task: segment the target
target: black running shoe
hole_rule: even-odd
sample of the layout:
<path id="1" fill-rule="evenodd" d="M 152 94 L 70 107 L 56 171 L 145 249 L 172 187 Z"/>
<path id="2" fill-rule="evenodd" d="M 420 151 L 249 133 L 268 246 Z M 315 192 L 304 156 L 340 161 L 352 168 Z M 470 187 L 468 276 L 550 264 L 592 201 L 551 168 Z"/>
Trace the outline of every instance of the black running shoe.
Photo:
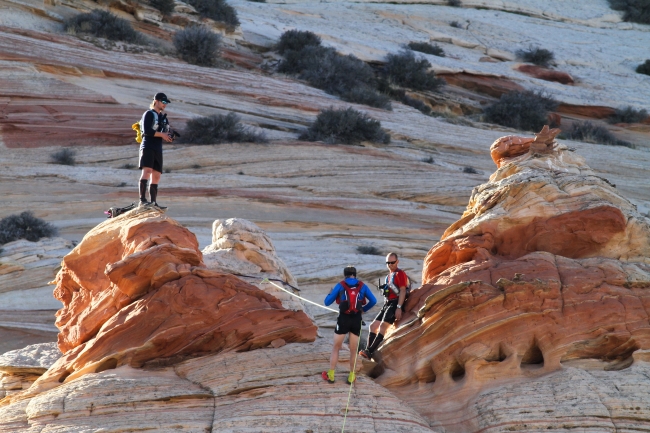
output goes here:
<path id="1" fill-rule="evenodd" d="M 138 206 L 147 206 L 152 204 L 152 203 L 146 200 L 140 200 L 138 204 Z"/>
<path id="2" fill-rule="evenodd" d="M 359 353 L 360 356 L 368 360 L 371 360 L 372 356 L 372 354 L 366 349 L 362 350 Z"/>
<path id="3" fill-rule="evenodd" d="M 152 203 L 157 207 L 162 210 L 166 210 L 168 208 L 165 206 L 161 206 L 156 202 Z"/>

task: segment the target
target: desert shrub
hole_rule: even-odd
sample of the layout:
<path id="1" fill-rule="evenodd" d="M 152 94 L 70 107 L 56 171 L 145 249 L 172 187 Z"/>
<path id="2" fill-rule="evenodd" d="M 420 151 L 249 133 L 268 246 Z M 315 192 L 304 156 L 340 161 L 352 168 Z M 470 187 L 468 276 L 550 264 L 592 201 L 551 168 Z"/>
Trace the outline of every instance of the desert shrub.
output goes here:
<path id="1" fill-rule="evenodd" d="M 427 115 L 431 114 L 432 110 L 429 106 L 419 99 L 413 98 L 405 94 L 400 100 L 404 104 L 412 107 Z"/>
<path id="2" fill-rule="evenodd" d="M 373 246 L 357 246 L 356 250 L 359 254 L 368 255 L 383 255 L 383 254 L 380 250 Z"/>
<path id="3" fill-rule="evenodd" d="M 634 22 L 644 24 L 650 24 L 650 0 L 609 0 L 610 7 L 615 10 L 623 11 L 623 21 Z"/>
<path id="4" fill-rule="evenodd" d="M 237 16 L 236 10 L 231 6 L 227 4 L 225 0 L 188 0 L 188 3 L 194 7 L 202 17 L 206 17 L 212 19 L 212 20 L 221 22 L 232 28 L 237 27 L 240 23 Z"/>
<path id="5" fill-rule="evenodd" d="M 471 174 L 479 174 L 479 172 L 477 170 L 470 166 L 466 166 L 462 168 L 462 172 L 464 173 Z"/>
<path id="6" fill-rule="evenodd" d="M 427 163 L 432 164 L 436 162 L 432 156 L 428 156 L 428 157 L 421 159 L 421 161 Z"/>
<path id="7" fill-rule="evenodd" d="M 190 166 L 192 167 L 190 168 L 195 169 L 199 169 L 203 167 L 199 164 L 194 164 Z"/>
<path id="8" fill-rule="evenodd" d="M 264 134 L 256 132 L 241 123 L 239 116 L 231 112 L 226 115 L 213 115 L 206 117 L 195 118 L 188 121 L 182 137 L 184 143 L 197 144 L 217 144 L 231 142 L 244 142 L 261 143 L 269 141 Z"/>
<path id="9" fill-rule="evenodd" d="M 650 75 L 650 59 L 648 59 L 642 64 L 638 66 L 637 65 L 636 72 L 639 73 L 647 75 Z"/>
<path id="10" fill-rule="evenodd" d="M 447 5 L 455 7 L 458 7 L 462 6 L 462 2 L 459 0 L 447 0 Z"/>
<path id="11" fill-rule="evenodd" d="M 151 6 L 157 9 L 164 15 L 168 15 L 174 12 L 174 0 L 150 0 L 150 2 Z"/>
<path id="12" fill-rule="evenodd" d="M 58 231 L 57 228 L 43 220 L 35 217 L 31 211 L 25 211 L 17 215 L 11 215 L 0 220 L 0 244 L 4 244 L 10 242 L 20 239 L 25 239 L 29 241 L 35 242 L 44 237 L 51 237 L 56 235 Z"/>
<path id="13" fill-rule="evenodd" d="M 96 9 L 91 12 L 78 14 L 64 21 L 64 26 L 67 32 L 78 34 L 81 33 L 116 41 L 121 41 L 133 43 L 139 42 L 141 38 L 128 21 L 122 19 L 107 11 Z"/>
<path id="14" fill-rule="evenodd" d="M 308 46 L 320 46 L 321 42 L 321 38 L 312 32 L 308 31 L 288 30 L 281 35 L 280 39 L 275 48 L 278 53 L 282 55 L 289 51 L 299 51 Z"/>
<path id="15" fill-rule="evenodd" d="M 648 117 L 648 113 L 646 109 L 637 110 L 630 106 L 625 107 L 616 109 L 614 114 L 607 119 L 609 123 L 638 123 L 643 121 Z"/>
<path id="16" fill-rule="evenodd" d="M 247 0 L 251 2 L 266 3 L 266 0 Z"/>
<path id="17" fill-rule="evenodd" d="M 516 54 L 519 59 L 527 63 L 531 63 L 539 66 L 548 67 L 554 59 L 554 53 L 548 50 L 539 47 L 535 47 L 531 46 L 527 50 L 521 49 L 516 51 Z"/>
<path id="18" fill-rule="evenodd" d="M 330 47 L 325 47 L 318 45 L 307 45 L 299 50 L 285 49 L 284 59 L 278 67 L 278 72 L 296 75 L 301 79 L 305 80 L 315 87 L 322 89 L 328 93 L 338 96 L 347 101 L 358 103 L 380 108 L 390 109 L 390 99 L 376 91 L 376 80 L 373 69 L 364 62 L 352 55 L 343 56 Z"/>
<path id="19" fill-rule="evenodd" d="M 413 42 L 409 42 L 408 46 L 411 50 L 433 55 L 441 57 L 445 57 L 444 51 L 441 47 L 436 44 L 433 44 L 425 42 L 415 42 L 411 41 Z"/>
<path id="20" fill-rule="evenodd" d="M 177 32 L 173 38 L 173 43 L 180 58 L 189 63 L 202 66 L 211 66 L 215 65 L 218 58 L 221 42 L 221 36 L 202 26 L 190 26 Z"/>
<path id="21" fill-rule="evenodd" d="M 444 80 L 436 78 L 434 73 L 427 70 L 432 65 L 425 59 L 417 59 L 412 51 L 404 50 L 397 54 L 387 54 L 386 61 L 385 71 L 388 77 L 389 81 L 397 85 L 417 90 L 436 90 L 444 84 Z"/>
<path id="22" fill-rule="evenodd" d="M 342 109 L 330 108 L 322 111 L 317 117 L 316 121 L 302 134 L 300 138 L 309 141 L 322 141 L 332 144 L 336 143 L 351 144 L 357 144 L 363 141 L 368 141 L 382 143 L 390 143 L 390 135 L 383 130 L 379 121 L 371 118 L 366 115 L 352 108 Z"/>
<path id="23" fill-rule="evenodd" d="M 456 28 L 462 28 L 462 26 L 460 22 L 455 20 L 449 23 L 450 26 Z"/>
<path id="24" fill-rule="evenodd" d="M 635 148 L 633 144 L 626 141 L 617 139 L 607 128 L 588 121 L 573 123 L 571 127 L 564 135 L 568 139 L 591 143 Z"/>
<path id="25" fill-rule="evenodd" d="M 69 166 L 75 165 L 76 161 L 75 157 L 76 155 L 76 151 L 72 149 L 68 148 L 64 148 L 60 150 L 50 154 L 50 163 L 56 164 L 67 165 L 71 165 Z"/>
<path id="26" fill-rule="evenodd" d="M 124 169 L 132 169 L 136 167 L 134 164 L 130 163 L 126 163 L 119 167 L 119 168 Z"/>
<path id="27" fill-rule="evenodd" d="M 550 97 L 545 95 L 541 92 L 523 91 L 512 91 L 501 96 L 500 100 L 485 109 L 484 114 L 484 118 L 488 122 L 527 131 L 539 131 L 544 125 L 548 123 L 548 114 L 557 108 L 558 103 Z"/>

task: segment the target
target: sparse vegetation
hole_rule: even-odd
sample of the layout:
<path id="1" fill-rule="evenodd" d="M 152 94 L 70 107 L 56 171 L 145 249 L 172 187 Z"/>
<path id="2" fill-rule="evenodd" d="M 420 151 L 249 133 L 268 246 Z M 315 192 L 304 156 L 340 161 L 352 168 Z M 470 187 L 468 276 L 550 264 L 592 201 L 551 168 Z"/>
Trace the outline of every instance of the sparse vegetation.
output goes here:
<path id="1" fill-rule="evenodd" d="M 648 59 L 642 64 L 638 66 L 637 65 L 636 72 L 639 73 L 647 75 L 650 75 L 650 59 Z"/>
<path id="2" fill-rule="evenodd" d="M 372 68 L 364 62 L 352 55 L 344 56 L 338 53 L 332 48 L 315 45 L 315 41 L 303 35 L 290 40 L 291 44 L 282 44 L 284 51 L 284 59 L 278 67 L 278 72 L 296 75 L 301 79 L 308 81 L 312 86 L 322 89 L 331 94 L 339 96 L 344 100 L 390 110 L 390 99 L 376 91 L 376 80 Z M 286 45 L 297 46 L 311 40 L 311 42 L 298 50 L 286 48 Z"/>
<path id="3" fill-rule="evenodd" d="M 287 51 L 299 51 L 308 46 L 321 46 L 321 38 L 312 32 L 308 31 L 288 30 L 282 34 L 279 41 L 276 45 L 276 51 L 283 56 Z"/>
<path id="4" fill-rule="evenodd" d="M 428 156 L 428 157 L 422 159 L 421 161 L 427 163 L 431 164 L 435 163 L 435 161 L 432 156 Z"/>
<path id="5" fill-rule="evenodd" d="M 531 63 L 536 65 L 545 67 L 549 67 L 551 63 L 555 58 L 554 53 L 546 49 L 538 47 L 530 46 L 527 50 L 521 49 L 516 51 L 516 56 L 521 60 L 527 63 Z"/>
<path id="6" fill-rule="evenodd" d="M 436 44 L 433 44 L 425 42 L 415 42 L 413 41 L 408 44 L 408 46 L 411 50 L 433 55 L 441 57 L 445 57 L 444 51 L 441 47 Z"/>
<path id="7" fill-rule="evenodd" d="M 554 99 L 540 92 L 524 91 L 525 92 L 513 91 L 501 96 L 500 100 L 488 107 L 484 112 L 484 119 L 488 122 L 527 131 L 539 131 L 544 125 L 548 123 L 548 116 L 549 112 L 555 110 L 558 104 Z"/>
<path id="8" fill-rule="evenodd" d="M 416 90 L 436 90 L 444 84 L 444 80 L 436 78 L 434 73 L 427 69 L 432 65 L 425 59 L 417 59 L 412 51 L 404 50 L 396 54 L 388 54 L 386 58 L 386 63 L 385 70 L 389 81 L 394 84 Z"/>
<path id="9" fill-rule="evenodd" d="M 143 39 L 132 27 L 128 21 L 122 19 L 107 11 L 96 9 L 91 12 L 78 14 L 64 21 L 64 28 L 68 33 L 77 34 L 87 34 L 115 41 L 120 41 L 132 43 L 138 43 Z"/>
<path id="10" fill-rule="evenodd" d="M 646 109 L 637 110 L 630 106 L 625 107 L 616 109 L 614 114 L 607 119 L 609 123 L 638 123 L 643 121 L 648 118 L 648 113 Z"/>
<path id="11" fill-rule="evenodd" d="M 450 26 L 456 28 L 462 28 L 462 26 L 460 22 L 455 20 L 449 23 Z"/>
<path id="12" fill-rule="evenodd" d="M 200 169 L 202 166 L 199 164 L 194 164 L 190 167 L 193 169 Z"/>
<path id="13" fill-rule="evenodd" d="M 322 111 L 317 117 L 316 121 L 299 138 L 310 141 L 322 141 L 332 144 L 338 143 L 347 144 L 357 144 L 365 141 L 369 141 L 379 143 L 390 143 L 390 135 L 383 130 L 379 121 L 371 118 L 366 115 L 352 108 L 342 109 L 330 108 Z"/>
<path id="14" fill-rule="evenodd" d="M 221 36 L 202 26 L 190 26 L 177 32 L 173 38 L 173 43 L 180 58 L 189 63 L 202 66 L 211 66 L 215 65 L 218 59 L 221 43 Z"/>
<path id="15" fill-rule="evenodd" d="M 60 150 L 50 154 L 50 163 L 56 164 L 67 165 L 71 165 L 69 166 L 75 165 L 76 161 L 76 151 L 72 149 L 68 148 L 64 148 Z"/>
<path id="16" fill-rule="evenodd" d="M 462 168 L 462 172 L 464 173 L 471 174 L 479 174 L 479 172 L 477 170 L 470 166 L 466 166 Z"/>
<path id="17" fill-rule="evenodd" d="M 165 168 L 164 171 L 164 173 L 168 174 L 172 172 L 172 169 L 170 168 Z"/>
<path id="18" fill-rule="evenodd" d="M 356 250 L 359 254 L 368 255 L 383 255 L 383 254 L 380 250 L 373 246 L 357 246 Z"/>
<path id="19" fill-rule="evenodd" d="M 459 0 L 447 0 L 447 5 L 455 7 L 458 7 L 462 6 L 462 2 Z"/>
<path id="20" fill-rule="evenodd" d="M 606 128 L 588 121 L 578 122 L 573 123 L 570 129 L 565 134 L 565 138 L 590 143 L 618 146 L 622 146 L 632 148 L 636 147 L 632 143 L 618 139 Z"/>
<path id="21" fill-rule="evenodd" d="M 123 187 L 127 186 L 127 183 L 125 182 L 120 182 L 120 183 L 115 186 L 118 187 Z"/>
<path id="22" fill-rule="evenodd" d="M 646 24 L 650 24 L 650 1 L 646 0 L 609 0 L 610 7 L 615 10 L 622 11 L 624 21 Z"/>
<path id="23" fill-rule="evenodd" d="M 264 134 L 256 132 L 249 127 L 242 124 L 238 115 L 231 112 L 226 115 L 214 115 L 206 117 L 195 118 L 188 121 L 182 137 L 184 143 L 197 144 L 216 144 L 234 142 L 240 142 L 263 143 L 269 141 Z"/>
<path id="24" fill-rule="evenodd" d="M 17 215 L 11 215 L 0 220 L 0 245 L 20 239 L 25 239 L 29 241 L 35 242 L 44 237 L 51 237 L 56 235 L 58 231 L 57 228 L 43 220 L 35 217 L 31 211 L 25 211 Z"/>
<path id="25" fill-rule="evenodd" d="M 174 0 L 150 0 L 150 2 L 151 6 L 159 10 L 164 16 L 169 15 L 173 12 L 174 12 Z"/>
<path id="26" fill-rule="evenodd" d="M 188 0 L 188 3 L 194 7 L 199 13 L 203 17 L 224 23 L 230 28 L 233 29 L 240 24 L 236 11 L 233 7 L 227 4 L 225 0 Z"/>
<path id="27" fill-rule="evenodd" d="M 132 169 L 136 167 L 135 165 L 130 163 L 126 163 L 119 167 L 119 168 L 124 169 Z"/>

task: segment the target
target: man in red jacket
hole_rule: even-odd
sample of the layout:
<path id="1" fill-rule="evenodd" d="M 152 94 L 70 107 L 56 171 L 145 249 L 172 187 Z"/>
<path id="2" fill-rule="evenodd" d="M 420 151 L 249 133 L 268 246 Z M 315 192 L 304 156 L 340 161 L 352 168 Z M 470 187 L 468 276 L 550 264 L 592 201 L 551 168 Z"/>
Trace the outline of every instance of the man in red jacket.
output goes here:
<path id="1" fill-rule="evenodd" d="M 405 272 L 398 268 L 399 259 L 396 253 L 391 252 L 386 257 L 386 263 L 389 273 L 385 279 L 384 290 L 384 294 L 385 300 L 382 308 L 370 326 L 370 331 L 366 349 L 360 351 L 360 355 L 367 359 L 372 359 L 374 353 L 384 339 L 384 335 L 390 326 L 401 320 L 402 314 L 402 309 L 406 296 L 406 289 L 408 285 L 408 278 Z"/>

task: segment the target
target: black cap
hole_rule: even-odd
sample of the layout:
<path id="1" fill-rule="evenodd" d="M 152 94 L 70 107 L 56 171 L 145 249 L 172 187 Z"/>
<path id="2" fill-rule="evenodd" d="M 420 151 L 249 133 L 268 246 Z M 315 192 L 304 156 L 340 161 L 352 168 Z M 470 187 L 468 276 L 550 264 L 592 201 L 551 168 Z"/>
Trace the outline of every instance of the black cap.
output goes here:
<path id="1" fill-rule="evenodd" d="M 171 102 L 164 93 L 163 93 L 160 92 L 155 94 L 154 99 L 162 102 L 169 103 Z"/>
<path id="2" fill-rule="evenodd" d="M 357 271 L 355 267 L 351 266 L 346 266 L 344 269 L 343 273 L 345 277 L 347 277 L 351 275 L 354 275 L 356 278 Z"/>

